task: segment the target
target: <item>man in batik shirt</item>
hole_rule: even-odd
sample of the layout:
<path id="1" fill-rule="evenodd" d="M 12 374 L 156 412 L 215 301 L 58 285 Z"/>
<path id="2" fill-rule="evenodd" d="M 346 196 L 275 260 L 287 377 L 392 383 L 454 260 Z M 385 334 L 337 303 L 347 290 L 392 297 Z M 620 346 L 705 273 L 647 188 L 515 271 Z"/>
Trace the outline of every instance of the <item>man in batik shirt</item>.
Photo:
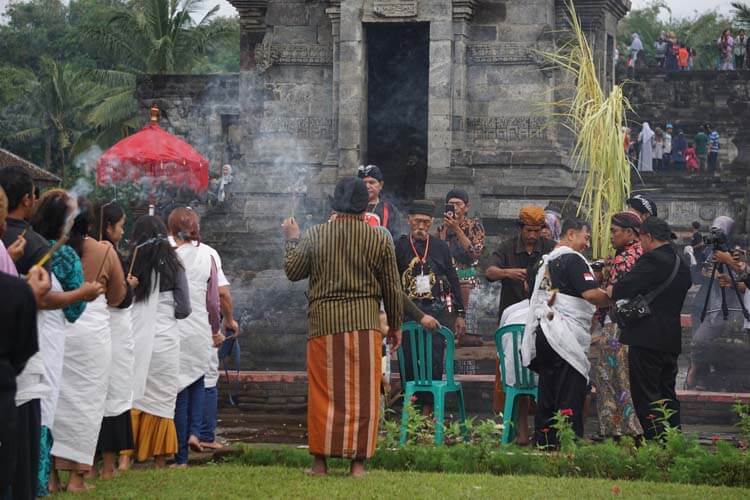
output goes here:
<path id="1" fill-rule="evenodd" d="M 467 217 L 469 210 L 469 197 L 467 192 L 461 189 L 452 189 L 446 196 L 446 211 L 444 215 L 444 225 L 438 228 L 438 236 L 448 244 L 455 269 L 459 278 L 462 301 L 466 308 L 466 334 L 460 340 L 460 346 L 481 346 L 482 342 L 477 327 L 477 300 L 479 289 L 479 282 L 477 276 L 477 265 L 485 244 L 485 230 L 478 218 L 471 219 Z"/>

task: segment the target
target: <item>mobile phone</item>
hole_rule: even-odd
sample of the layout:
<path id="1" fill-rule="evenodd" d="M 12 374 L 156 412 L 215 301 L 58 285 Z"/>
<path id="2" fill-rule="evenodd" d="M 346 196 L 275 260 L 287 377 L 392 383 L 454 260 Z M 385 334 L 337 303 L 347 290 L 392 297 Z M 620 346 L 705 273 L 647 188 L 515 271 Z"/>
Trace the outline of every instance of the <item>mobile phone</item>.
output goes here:
<path id="1" fill-rule="evenodd" d="M 455 216 L 455 205 L 451 203 L 447 203 L 445 206 L 444 214 L 450 214 L 451 216 Z"/>

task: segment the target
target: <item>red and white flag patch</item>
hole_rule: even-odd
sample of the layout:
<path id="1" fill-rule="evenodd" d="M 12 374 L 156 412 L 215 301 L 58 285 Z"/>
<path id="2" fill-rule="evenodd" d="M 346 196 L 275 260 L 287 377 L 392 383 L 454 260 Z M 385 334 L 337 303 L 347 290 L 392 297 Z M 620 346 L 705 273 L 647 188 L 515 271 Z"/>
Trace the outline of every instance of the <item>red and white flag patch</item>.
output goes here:
<path id="1" fill-rule="evenodd" d="M 588 273 L 584 273 L 583 276 L 585 281 L 595 281 L 595 277 L 590 273 L 586 272 Z"/>

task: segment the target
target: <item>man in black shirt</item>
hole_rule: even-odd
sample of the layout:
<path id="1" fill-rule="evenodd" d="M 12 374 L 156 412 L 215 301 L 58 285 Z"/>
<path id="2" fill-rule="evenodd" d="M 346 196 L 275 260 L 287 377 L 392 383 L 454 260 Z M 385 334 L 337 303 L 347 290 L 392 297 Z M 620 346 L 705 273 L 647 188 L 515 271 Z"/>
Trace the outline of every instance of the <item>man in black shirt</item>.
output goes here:
<path id="1" fill-rule="evenodd" d="M 688 290 L 692 284 L 689 268 L 678 255 L 674 247 L 670 242 L 671 230 L 666 222 L 655 217 L 650 217 L 641 224 L 640 239 L 644 253 L 632 269 L 609 290 L 613 300 L 630 300 L 640 295 L 644 296 L 669 280 L 676 262 L 679 270 L 669 286 L 650 303 L 651 314 L 622 329 L 621 342 L 629 346 L 629 373 L 632 396 L 636 412 L 647 439 L 658 438 L 663 431 L 663 426 L 657 418 L 659 414 L 654 411 L 654 403 L 665 399 L 667 408 L 675 412 L 668 420 L 673 427 L 680 427 L 680 405 L 675 393 L 675 381 L 678 370 L 677 360 L 681 350 L 681 334 L 680 313 Z"/>
<path id="2" fill-rule="evenodd" d="M 534 320 L 526 325 L 521 352 L 524 364 L 538 373 L 539 398 L 535 418 L 535 440 L 538 445 L 556 447 L 559 442 L 555 430 L 551 428 L 552 419 L 558 410 L 569 417 L 575 432 L 579 437 L 583 435 L 583 408 L 586 392 L 590 365 L 587 356 L 590 340 L 591 322 L 597 306 L 602 307 L 609 305 L 609 299 L 606 293 L 599 288 L 593 271 L 581 253 L 589 246 L 590 232 L 588 225 L 580 220 L 573 219 L 563 222 L 561 239 L 557 246 L 538 266 L 533 281 L 530 307 L 535 313 Z"/>
<path id="3" fill-rule="evenodd" d="M 367 212 L 376 214 L 380 220 L 380 225 L 387 228 L 395 240 L 402 235 L 401 220 L 401 215 L 394 206 L 393 204 L 385 200 L 381 197 L 381 193 L 384 186 L 384 177 L 380 168 L 375 165 L 359 166 L 358 175 L 365 183 L 369 194 Z"/>
<path id="4" fill-rule="evenodd" d="M 465 311 L 460 292 L 460 285 L 448 245 L 443 241 L 429 234 L 435 210 L 434 202 L 424 200 L 419 200 L 412 203 L 408 222 L 410 229 L 409 235 L 402 236 L 395 244 L 397 264 L 403 289 L 408 296 L 423 312 L 436 318 L 444 326 L 454 326 L 453 330 L 458 338 L 465 332 Z M 434 336 L 432 342 L 433 380 L 442 380 L 444 345 L 440 336 Z M 409 336 L 405 332 L 402 343 L 406 373 L 401 374 L 401 381 L 413 380 L 410 344 Z M 432 400 L 425 397 L 425 393 L 420 393 L 417 399 L 422 405 L 423 414 L 429 414 L 432 409 Z M 455 313 L 455 321 L 449 321 Z"/>

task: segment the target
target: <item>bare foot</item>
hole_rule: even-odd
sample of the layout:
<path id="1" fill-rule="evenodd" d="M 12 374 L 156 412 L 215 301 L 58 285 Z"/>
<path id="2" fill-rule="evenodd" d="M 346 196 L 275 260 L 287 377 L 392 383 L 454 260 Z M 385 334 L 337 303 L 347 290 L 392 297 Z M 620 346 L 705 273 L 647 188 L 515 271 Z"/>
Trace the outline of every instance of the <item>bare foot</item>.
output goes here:
<path id="1" fill-rule="evenodd" d="M 163 456 L 158 456 L 154 457 L 154 465 L 156 469 L 162 469 L 166 468 L 166 456 L 161 455 Z"/>
<path id="2" fill-rule="evenodd" d="M 366 475 L 366 473 L 364 465 L 364 461 L 360 460 L 352 460 L 350 468 L 350 473 L 351 477 L 357 478 L 362 477 Z"/>
<path id="3" fill-rule="evenodd" d="M 200 441 L 200 446 L 205 449 L 210 449 L 217 450 L 222 449 L 225 447 L 223 445 L 215 441 L 213 442 L 204 442 Z"/>
<path id="4" fill-rule="evenodd" d="M 191 435 L 188 440 L 188 445 L 192 451 L 198 452 L 202 452 L 204 451 L 199 440 L 195 435 Z"/>
<path id="5" fill-rule="evenodd" d="M 54 494 L 60 491 L 60 483 L 58 474 L 56 470 L 52 470 L 49 480 L 48 486 L 48 490 L 50 494 Z"/>
<path id="6" fill-rule="evenodd" d="M 126 455 L 120 455 L 119 459 L 118 470 L 122 472 L 129 470 L 131 466 L 131 461 L 130 456 Z"/>
<path id="7" fill-rule="evenodd" d="M 327 462 L 325 457 L 321 456 L 315 456 L 313 464 L 311 468 L 306 472 L 310 475 L 319 476 L 323 476 L 327 474 Z"/>
<path id="8" fill-rule="evenodd" d="M 103 470 L 102 470 L 100 474 L 100 479 L 104 480 L 108 480 L 113 478 L 117 476 L 114 470 L 109 471 Z"/>
<path id="9" fill-rule="evenodd" d="M 84 475 L 78 472 L 71 472 L 70 479 L 66 489 L 67 492 L 75 493 L 80 492 L 84 492 L 95 488 L 93 487 L 95 486 L 85 483 L 84 479 Z"/>

